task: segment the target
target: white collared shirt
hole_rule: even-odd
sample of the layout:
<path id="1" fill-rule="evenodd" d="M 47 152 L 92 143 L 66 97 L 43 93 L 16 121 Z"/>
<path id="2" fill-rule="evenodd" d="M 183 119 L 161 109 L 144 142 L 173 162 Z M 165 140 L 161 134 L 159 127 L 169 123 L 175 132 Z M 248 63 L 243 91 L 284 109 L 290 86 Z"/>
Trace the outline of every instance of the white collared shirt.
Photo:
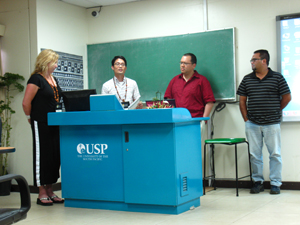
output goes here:
<path id="1" fill-rule="evenodd" d="M 125 77 L 124 78 L 122 82 L 119 82 L 117 78 L 114 75 L 114 77 L 103 84 L 101 94 L 115 94 L 120 103 L 124 98 L 126 103 L 127 100 L 129 103 L 130 104 L 140 97 L 140 95 L 138 87 L 136 81 L 133 80 L 129 78 Z M 126 98 L 125 100 L 126 85 L 126 81 L 127 83 L 127 93 Z M 116 89 L 114 83 L 114 79 L 117 87 L 117 90 Z M 117 91 L 118 91 L 120 97 L 118 96 Z"/>

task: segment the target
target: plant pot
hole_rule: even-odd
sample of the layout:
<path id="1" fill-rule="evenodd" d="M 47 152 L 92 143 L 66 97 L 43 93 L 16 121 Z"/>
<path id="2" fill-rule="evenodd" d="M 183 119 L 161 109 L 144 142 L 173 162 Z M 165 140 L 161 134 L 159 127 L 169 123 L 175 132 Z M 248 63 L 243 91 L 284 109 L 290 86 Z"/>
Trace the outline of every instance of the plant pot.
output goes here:
<path id="1" fill-rule="evenodd" d="M 11 187 L 11 180 L 3 182 L 0 183 L 0 196 L 5 196 L 10 195 Z"/>

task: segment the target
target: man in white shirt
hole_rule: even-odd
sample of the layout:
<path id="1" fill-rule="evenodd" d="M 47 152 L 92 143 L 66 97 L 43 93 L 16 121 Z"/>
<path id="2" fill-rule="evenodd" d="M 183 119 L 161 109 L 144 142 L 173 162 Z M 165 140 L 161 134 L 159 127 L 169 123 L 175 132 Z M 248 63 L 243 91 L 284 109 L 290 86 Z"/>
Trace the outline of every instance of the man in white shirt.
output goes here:
<path id="1" fill-rule="evenodd" d="M 133 80 L 124 76 L 127 68 L 127 62 L 124 56 L 115 56 L 112 60 L 112 65 L 111 67 L 114 72 L 114 77 L 103 84 L 101 93 L 104 94 L 115 94 L 120 103 L 126 108 L 131 105 L 134 101 L 140 98 L 140 95 L 138 87 L 136 81 Z M 142 103 L 140 102 L 137 107 L 137 110 L 139 107 L 139 109 L 143 107 Z"/>

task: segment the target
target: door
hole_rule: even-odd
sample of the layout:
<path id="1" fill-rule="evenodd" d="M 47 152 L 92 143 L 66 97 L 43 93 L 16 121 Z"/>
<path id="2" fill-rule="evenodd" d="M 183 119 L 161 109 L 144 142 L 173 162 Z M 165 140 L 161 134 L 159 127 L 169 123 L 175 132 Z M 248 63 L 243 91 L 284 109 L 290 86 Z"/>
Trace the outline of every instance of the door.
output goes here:
<path id="1" fill-rule="evenodd" d="M 177 205 L 177 201 L 176 196 L 177 190 L 175 166 L 175 153 L 173 124 L 144 124 L 140 125 L 125 125 L 122 130 L 123 136 L 124 176 L 124 187 L 125 203 L 149 204 L 160 205 Z"/>

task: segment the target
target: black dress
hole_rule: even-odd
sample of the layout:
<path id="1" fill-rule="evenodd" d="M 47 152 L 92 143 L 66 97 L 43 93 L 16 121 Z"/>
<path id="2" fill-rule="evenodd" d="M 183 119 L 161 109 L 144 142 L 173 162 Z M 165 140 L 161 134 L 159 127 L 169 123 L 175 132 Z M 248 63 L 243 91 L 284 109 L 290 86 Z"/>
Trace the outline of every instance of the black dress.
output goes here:
<path id="1" fill-rule="evenodd" d="M 59 131 L 59 126 L 48 126 L 47 121 L 47 116 L 48 112 L 55 112 L 56 107 L 57 103 L 54 97 L 54 92 L 50 85 L 47 81 L 42 75 L 38 74 L 33 74 L 30 78 L 26 84 L 33 84 L 39 87 L 39 88 L 34 98 L 31 103 L 31 124 L 33 139 L 33 160 L 34 182 L 34 186 L 39 186 L 56 183 L 59 177 L 60 161 Z M 61 90 L 56 79 L 57 88 L 59 95 L 59 100 L 61 95 Z"/>

